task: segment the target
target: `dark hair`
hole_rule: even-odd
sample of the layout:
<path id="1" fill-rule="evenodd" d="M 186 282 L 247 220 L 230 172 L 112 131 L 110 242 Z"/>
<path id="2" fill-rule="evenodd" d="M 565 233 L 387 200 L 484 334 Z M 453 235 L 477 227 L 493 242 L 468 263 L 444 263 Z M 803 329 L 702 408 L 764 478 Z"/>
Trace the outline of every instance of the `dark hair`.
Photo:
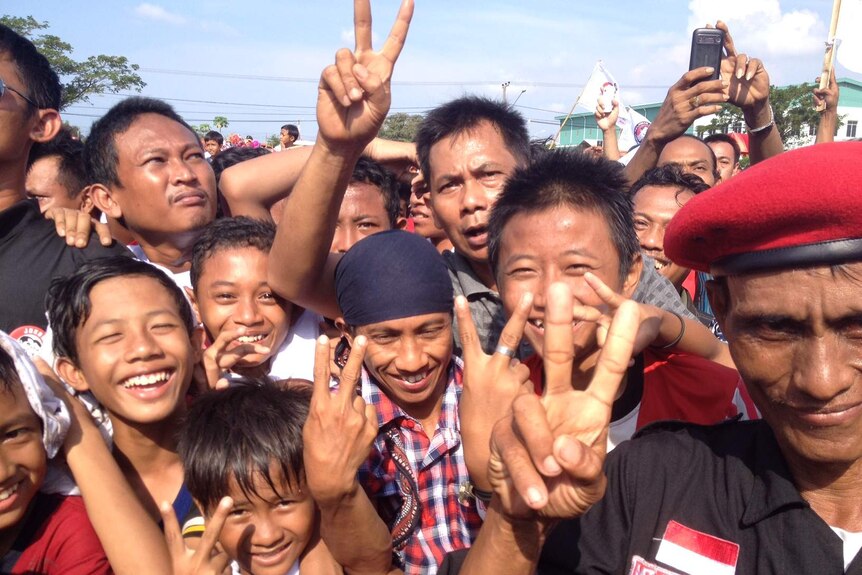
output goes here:
<path id="1" fill-rule="evenodd" d="M 254 486 L 255 475 L 262 477 L 275 493 L 283 494 L 283 484 L 276 481 L 272 468 L 279 470 L 289 489 L 297 489 L 304 476 L 302 429 L 308 414 L 311 392 L 310 386 L 295 386 L 281 387 L 262 380 L 259 384 L 245 384 L 203 394 L 192 404 L 179 433 L 178 451 L 184 467 L 186 484 L 194 499 L 202 505 L 204 514 L 215 508 L 223 497 L 229 494 L 230 479 L 234 480 L 245 495 L 257 495 Z"/>
<path id="2" fill-rule="evenodd" d="M 152 265 L 127 256 L 112 256 L 86 262 L 73 274 L 63 277 L 58 277 L 53 280 L 46 296 L 46 307 L 50 323 L 54 332 L 53 351 L 56 356 L 69 358 L 76 365 L 79 360 L 76 339 L 77 330 L 86 322 L 90 315 L 92 306 L 90 295 L 94 287 L 103 281 L 118 277 L 139 276 L 154 279 L 168 291 L 176 303 L 179 314 L 189 334 L 193 333 L 196 323 L 192 310 L 183 292 L 171 278 L 164 272 Z"/>
<path id="3" fill-rule="evenodd" d="M 510 220 L 517 214 L 533 214 L 550 210 L 560 206 L 568 206 L 578 210 L 591 211 L 602 216 L 607 222 L 612 242 L 619 257 L 619 269 L 622 279 L 627 275 L 640 249 L 634 227 L 632 204 L 627 192 L 627 184 L 621 164 L 601 158 L 594 158 L 576 150 L 558 149 L 549 152 L 528 167 L 519 169 L 509 178 L 491 211 L 488 226 L 488 249 L 491 266 L 496 275 L 503 231 Z"/>
<path id="4" fill-rule="evenodd" d="M 113 106 L 105 115 L 93 124 L 85 145 L 84 157 L 89 182 L 113 186 L 120 185 L 117 171 L 118 155 L 116 147 L 116 138 L 127 131 L 138 117 L 145 114 L 155 114 L 163 116 L 184 126 L 194 137 L 195 142 L 200 146 L 199 136 L 174 110 L 169 104 L 157 99 L 141 97 L 130 97 Z"/>
<path id="5" fill-rule="evenodd" d="M 641 189 L 647 186 L 669 187 L 676 188 L 676 199 L 683 192 L 688 191 L 696 195 L 711 188 L 698 176 L 685 172 L 676 164 L 671 163 L 663 166 L 653 168 L 644 173 L 642 177 L 633 184 L 629 192 L 632 200 Z"/>
<path id="6" fill-rule="evenodd" d="M 287 130 L 289 136 L 293 137 L 295 142 L 299 137 L 299 132 L 298 127 L 292 124 L 286 124 L 280 127 L 283 130 Z"/>
<path id="7" fill-rule="evenodd" d="M 59 184 L 63 186 L 69 198 L 73 199 L 80 195 L 83 189 L 88 183 L 83 161 L 83 154 L 84 144 L 71 136 L 71 132 L 65 126 L 53 139 L 47 142 L 35 142 L 30 150 L 27 165 L 28 172 L 32 167 L 34 163 L 44 158 L 57 157 L 59 161 L 57 178 Z"/>
<path id="8" fill-rule="evenodd" d="M 220 180 L 223 171 L 230 167 L 239 163 L 271 153 L 268 149 L 260 147 L 256 148 L 241 146 L 234 146 L 222 151 L 216 156 L 211 159 L 211 163 L 215 176 L 217 184 Z"/>
<path id="9" fill-rule="evenodd" d="M 196 290 L 206 261 L 219 251 L 251 247 L 268 254 L 272 247 L 277 227 L 271 222 L 240 216 L 216 220 L 204 228 L 193 248 L 190 276 L 192 287 Z"/>
<path id="10" fill-rule="evenodd" d="M 703 141 L 708 144 L 714 142 L 721 142 L 732 146 L 734 163 L 738 163 L 740 159 L 741 151 L 738 144 L 735 139 L 724 133 L 715 133 L 717 134 L 712 134 L 706 137 Z"/>
<path id="11" fill-rule="evenodd" d="M 0 392 L 7 392 L 11 391 L 13 387 L 22 387 L 20 377 L 15 367 L 13 358 L 0 346 Z"/>
<path id="12" fill-rule="evenodd" d="M 204 141 L 215 141 L 221 147 L 224 143 L 224 138 L 222 134 L 216 131 L 208 131 L 204 137 Z"/>
<path id="13" fill-rule="evenodd" d="M 53 109 L 60 110 L 62 89 L 58 76 L 45 56 L 41 54 L 32 42 L 5 25 L 0 25 L 0 52 L 7 54 L 15 64 L 19 77 L 25 87 L 25 91 L 28 98 L 37 104 L 39 109 Z"/>
<path id="14" fill-rule="evenodd" d="M 378 163 L 366 157 L 360 157 L 351 176 L 351 182 L 360 182 L 370 184 L 378 188 L 383 200 L 384 207 L 388 215 L 390 226 L 394 229 L 400 212 L 400 202 L 398 184 L 394 177 Z"/>
<path id="15" fill-rule="evenodd" d="M 426 181 L 431 180 L 430 151 L 434 144 L 447 137 L 464 133 L 476 128 L 483 122 L 489 122 L 500 134 L 508 150 L 521 165 L 527 165 L 530 159 L 530 141 L 525 121 L 520 114 L 501 102 L 478 96 L 465 96 L 439 106 L 428 113 L 417 130 L 416 139 L 417 156 Z"/>

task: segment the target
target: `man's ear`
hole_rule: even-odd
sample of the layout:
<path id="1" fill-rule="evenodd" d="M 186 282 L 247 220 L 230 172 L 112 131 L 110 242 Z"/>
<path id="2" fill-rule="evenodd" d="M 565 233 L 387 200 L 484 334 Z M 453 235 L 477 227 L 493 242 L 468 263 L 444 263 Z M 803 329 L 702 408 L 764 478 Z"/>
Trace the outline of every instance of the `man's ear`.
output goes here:
<path id="1" fill-rule="evenodd" d="M 38 119 L 33 126 L 30 132 L 30 138 L 33 142 L 42 143 L 50 141 L 58 134 L 62 127 L 62 121 L 58 110 L 50 109 L 41 109 L 37 110 Z"/>
<path id="2" fill-rule="evenodd" d="M 729 308 L 729 293 L 727 287 L 726 278 L 709 280 L 706 284 L 708 299 L 712 309 L 715 318 L 718 322 L 723 333 L 727 335 L 727 319 Z"/>
<path id="3" fill-rule="evenodd" d="M 187 286 L 182 288 L 183 289 L 191 304 L 197 322 L 203 324 L 194 290 L 193 288 Z"/>
<path id="4" fill-rule="evenodd" d="M 199 363 L 202 360 L 204 352 L 204 341 L 205 333 L 203 325 L 198 324 L 193 330 L 190 336 L 190 339 L 192 347 L 193 359 L 195 363 Z"/>
<path id="5" fill-rule="evenodd" d="M 89 386 L 81 370 L 67 357 L 59 357 L 56 362 L 56 370 L 64 382 L 65 382 L 78 392 L 89 391 Z"/>
<path id="6" fill-rule="evenodd" d="M 339 316 L 339 317 L 335 319 L 335 324 L 341 333 L 342 336 L 347 338 L 348 342 L 352 347 L 353 343 L 353 335 L 350 330 L 343 317 Z"/>
<path id="7" fill-rule="evenodd" d="M 637 287 L 641 276 L 643 265 L 643 260 L 639 251 L 633 259 L 632 264 L 622 283 L 621 293 L 627 298 L 631 298 Z"/>
<path id="8" fill-rule="evenodd" d="M 401 217 L 399 216 L 396 221 L 394 229 L 403 230 L 406 228 L 407 224 L 407 218 Z"/>
<path id="9" fill-rule="evenodd" d="M 95 207 L 108 216 L 118 220 L 122 218 L 122 211 L 119 205 L 114 198 L 113 192 L 106 186 L 99 183 L 90 185 L 90 194 Z"/>
<path id="10" fill-rule="evenodd" d="M 79 196 L 80 201 L 78 209 L 83 212 L 92 215 L 95 208 L 95 205 L 93 201 L 92 195 L 90 190 L 91 186 L 86 186 L 81 192 Z M 96 218 L 98 219 L 98 214 L 96 214 Z"/>

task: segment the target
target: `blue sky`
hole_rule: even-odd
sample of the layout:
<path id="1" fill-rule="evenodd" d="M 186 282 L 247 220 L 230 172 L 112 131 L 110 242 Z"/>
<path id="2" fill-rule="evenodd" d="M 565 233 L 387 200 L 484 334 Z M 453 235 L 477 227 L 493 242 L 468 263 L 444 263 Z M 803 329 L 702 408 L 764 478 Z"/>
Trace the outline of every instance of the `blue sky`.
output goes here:
<path id="1" fill-rule="evenodd" d="M 502 97 L 501 83 L 509 80 L 508 97 L 529 120 L 531 133 L 536 137 L 554 134 L 554 116 L 569 111 L 598 58 L 615 75 L 627 104 L 661 101 L 669 86 L 687 69 L 691 30 L 719 18 L 727 21 L 739 49 L 764 60 L 774 85 L 811 81 L 819 72 L 833 0 L 670 0 L 598 2 L 543 0 L 476 2 L 445 0 L 418 0 L 407 43 L 393 77 L 393 111 L 420 112 L 467 92 Z M 198 124 L 221 114 L 231 121 L 227 130 L 262 139 L 287 122 L 299 122 L 303 138 L 313 138 L 316 79 L 340 46 L 352 47 L 352 4 L 349 0 L 269 1 L 240 2 L 229 0 L 175 2 L 122 0 L 108 2 L 57 0 L 3 0 L 3 13 L 49 21 L 51 32 L 74 45 L 76 59 L 99 53 L 125 56 L 142 67 L 143 95 L 165 98 L 191 123 Z M 84 128 L 121 97 L 110 95 L 68 108 L 65 118 Z M 398 0 L 372 1 L 375 39 L 383 41 L 398 9 Z M 860 77 L 838 67 L 839 76 Z"/>

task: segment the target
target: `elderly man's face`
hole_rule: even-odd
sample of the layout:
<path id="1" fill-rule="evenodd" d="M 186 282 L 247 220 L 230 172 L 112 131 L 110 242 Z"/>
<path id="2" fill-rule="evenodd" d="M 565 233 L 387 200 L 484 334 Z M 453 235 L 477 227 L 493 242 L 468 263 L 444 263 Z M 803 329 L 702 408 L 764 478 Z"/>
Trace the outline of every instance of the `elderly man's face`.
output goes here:
<path id="1" fill-rule="evenodd" d="M 862 297 L 862 263 L 854 263 L 834 269 L 827 267 L 730 277 L 726 279 L 726 289 L 714 284 L 710 286 L 710 300 L 730 345 L 730 351 L 750 394 L 775 433 L 784 454 L 791 464 L 849 463 L 862 459 Z"/>

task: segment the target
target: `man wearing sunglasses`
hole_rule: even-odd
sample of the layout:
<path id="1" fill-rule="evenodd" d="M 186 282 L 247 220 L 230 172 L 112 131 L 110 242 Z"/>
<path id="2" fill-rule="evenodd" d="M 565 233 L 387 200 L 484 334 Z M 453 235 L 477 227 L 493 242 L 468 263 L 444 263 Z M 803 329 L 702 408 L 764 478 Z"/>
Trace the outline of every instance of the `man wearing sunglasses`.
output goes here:
<path id="1" fill-rule="evenodd" d="M 48 62 L 29 41 L 7 27 L 0 25 L 0 329 L 19 341 L 33 354 L 39 350 L 47 323 L 44 308 L 44 297 L 52 278 L 72 272 L 86 260 L 126 252 L 121 246 L 103 247 L 95 240 L 85 249 L 70 247 L 56 233 L 53 224 L 41 216 L 37 201 L 26 199 L 25 188 L 28 155 L 33 144 L 49 142 L 61 129 L 60 106 L 61 88 L 58 77 Z"/>

